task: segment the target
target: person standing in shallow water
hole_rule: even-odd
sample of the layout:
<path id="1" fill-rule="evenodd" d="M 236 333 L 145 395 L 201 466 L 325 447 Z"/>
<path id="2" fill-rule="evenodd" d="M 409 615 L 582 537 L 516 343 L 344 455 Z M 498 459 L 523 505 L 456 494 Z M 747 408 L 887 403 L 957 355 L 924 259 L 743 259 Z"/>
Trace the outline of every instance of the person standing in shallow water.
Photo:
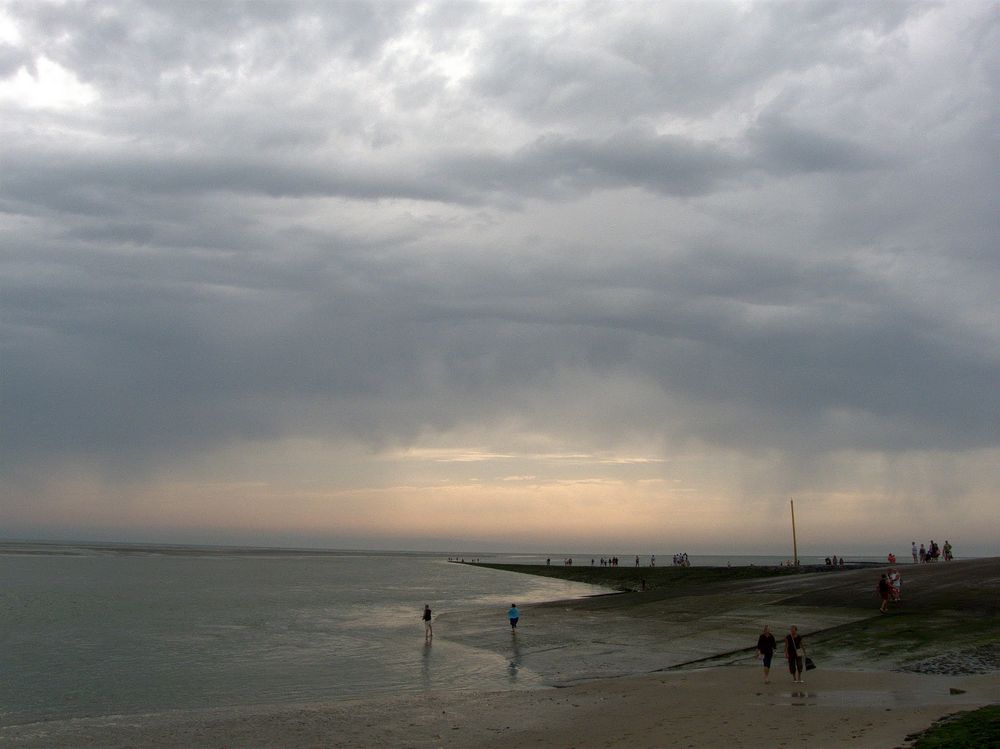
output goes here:
<path id="1" fill-rule="evenodd" d="M 425 605 L 422 617 L 425 627 L 425 641 L 429 641 L 433 638 L 432 621 L 432 613 L 429 605 Z"/>
<path id="2" fill-rule="evenodd" d="M 804 666 L 805 654 L 802 638 L 798 633 L 796 625 L 791 625 L 789 634 L 784 637 L 785 655 L 788 662 L 789 670 L 793 678 L 793 683 L 803 683 L 802 674 Z"/>
<path id="3" fill-rule="evenodd" d="M 512 603 L 510 608 L 508 611 L 508 618 L 511 628 L 512 634 L 516 634 L 517 626 L 520 616 L 516 604 Z"/>
<path id="4" fill-rule="evenodd" d="M 758 638 L 757 649 L 758 655 L 762 662 L 764 674 L 764 683 L 769 683 L 769 675 L 773 654 L 776 648 L 776 642 L 774 637 L 770 630 L 768 625 L 764 625 L 763 632 Z"/>

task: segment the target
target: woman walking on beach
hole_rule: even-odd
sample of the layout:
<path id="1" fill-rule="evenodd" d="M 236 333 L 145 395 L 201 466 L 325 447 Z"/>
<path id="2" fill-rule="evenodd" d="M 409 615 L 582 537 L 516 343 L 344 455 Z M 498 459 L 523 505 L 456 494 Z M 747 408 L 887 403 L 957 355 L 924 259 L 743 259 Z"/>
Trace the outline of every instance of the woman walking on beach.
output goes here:
<path id="1" fill-rule="evenodd" d="M 757 648 L 758 656 L 762 660 L 764 675 L 764 683 L 769 683 L 769 672 L 772 660 L 773 654 L 776 648 L 776 642 L 774 637 L 770 630 L 768 625 L 764 625 L 762 634 L 758 638 Z"/>
<path id="2" fill-rule="evenodd" d="M 519 620 L 519 612 L 516 606 L 516 604 L 512 603 L 510 608 L 508 611 L 508 617 L 512 632 L 512 634 L 516 634 L 517 624 Z"/>
<path id="3" fill-rule="evenodd" d="M 798 633 L 796 625 L 791 625 L 789 634 L 784 637 L 785 652 L 785 656 L 788 661 L 789 670 L 793 678 L 793 683 L 803 683 L 802 674 L 804 666 L 805 654 L 802 638 Z"/>

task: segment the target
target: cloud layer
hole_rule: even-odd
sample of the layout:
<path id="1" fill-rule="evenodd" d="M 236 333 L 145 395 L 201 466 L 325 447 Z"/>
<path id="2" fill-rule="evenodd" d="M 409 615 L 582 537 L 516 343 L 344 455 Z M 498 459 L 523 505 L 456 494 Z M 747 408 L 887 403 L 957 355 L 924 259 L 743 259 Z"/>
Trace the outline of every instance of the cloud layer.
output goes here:
<path id="1" fill-rule="evenodd" d="M 864 518 L 907 508 L 934 524 L 959 507 L 964 531 L 981 544 L 998 530 L 988 511 L 1000 446 L 1000 338 L 997 114 L 1000 24 L 995 4 L 723 3 L 706 4 L 202 3 L 6 3 L 0 11 L 0 345 L 3 359 L 1 457 L 13 529 L 110 527 L 116 517 L 134 533 L 205 526 L 224 532 L 230 500 L 203 485 L 263 485 L 254 533 L 403 534 L 384 517 L 453 493 L 420 531 L 429 538 L 501 539 L 507 529 L 545 543 L 551 506 L 576 505 L 596 533 L 619 508 L 670 515 L 687 533 L 724 543 L 740 532 L 727 518 L 749 508 L 776 508 L 794 491 L 832 514 L 846 500 Z M 516 498 L 520 520 L 475 525 L 486 506 Z M 346 520 L 371 491 L 382 497 L 368 522 Z M 479 455 L 475 462 L 414 459 L 429 449 Z M 665 520 L 642 543 L 672 535 Z M 591 540 L 582 523 L 565 541 Z M 642 531 L 622 528 L 622 544 Z"/>

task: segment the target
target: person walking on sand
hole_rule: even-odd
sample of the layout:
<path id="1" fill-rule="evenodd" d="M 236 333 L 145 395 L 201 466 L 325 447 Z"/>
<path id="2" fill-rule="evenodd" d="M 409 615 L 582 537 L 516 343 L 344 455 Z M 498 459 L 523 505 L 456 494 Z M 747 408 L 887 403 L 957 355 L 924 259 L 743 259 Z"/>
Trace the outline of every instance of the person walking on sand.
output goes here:
<path id="1" fill-rule="evenodd" d="M 516 634 L 517 626 L 520 616 L 516 604 L 512 603 L 510 608 L 508 611 L 508 617 L 511 628 L 512 634 Z"/>
<path id="2" fill-rule="evenodd" d="M 918 563 L 918 551 L 917 546 L 915 540 L 911 543 L 911 551 L 914 565 Z"/>
<path id="3" fill-rule="evenodd" d="M 789 629 L 789 634 L 784 637 L 785 655 L 788 662 L 789 670 L 793 678 L 793 683 L 803 683 L 802 674 L 804 666 L 805 652 L 802 638 L 798 633 L 797 626 L 793 625 Z"/>
<path id="4" fill-rule="evenodd" d="M 776 642 L 774 637 L 770 630 L 768 625 L 764 625 L 762 634 L 758 637 L 757 649 L 758 657 L 762 662 L 764 674 L 764 684 L 769 683 L 769 673 L 773 655 L 776 648 Z"/>
<path id="5" fill-rule="evenodd" d="M 881 600 L 880 613 L 887 613 L 890 591 L 890 584 L 887 577 L 883 572 L 877 586 L 877 590 Z"/>
<path id="6" fill-rule="evenodd" d="M 432 612 L 429 605 L 425 605 L 422 615 L 422 619 L 424 623 L 425 631 L 425 641 L 429 641 L 433 639 L 432 620 Z"/>

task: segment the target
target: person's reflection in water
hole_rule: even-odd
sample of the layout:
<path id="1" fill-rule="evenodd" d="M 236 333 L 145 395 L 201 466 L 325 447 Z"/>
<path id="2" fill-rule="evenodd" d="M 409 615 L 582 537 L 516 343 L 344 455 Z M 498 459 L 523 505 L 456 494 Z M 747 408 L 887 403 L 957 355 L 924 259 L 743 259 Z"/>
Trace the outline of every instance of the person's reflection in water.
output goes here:
<path id="1" fill-rule="evenodd" d="M 432 685 L 430 662 L 432 646 L 432 640 L 427 640 L 424 644 L 422 655 L 421 668 L 421 678 L 424 688 L 430 689 Z"/>
<path id="2" fill-rule="evenodd" d="M 518 677 L 518 670 L 521 664 L 521 657 L 519 643 L 516 637 L 511 638 L 511 659 L 508 666 L 509 678 L 512 683 L 516 682 Z"/>

